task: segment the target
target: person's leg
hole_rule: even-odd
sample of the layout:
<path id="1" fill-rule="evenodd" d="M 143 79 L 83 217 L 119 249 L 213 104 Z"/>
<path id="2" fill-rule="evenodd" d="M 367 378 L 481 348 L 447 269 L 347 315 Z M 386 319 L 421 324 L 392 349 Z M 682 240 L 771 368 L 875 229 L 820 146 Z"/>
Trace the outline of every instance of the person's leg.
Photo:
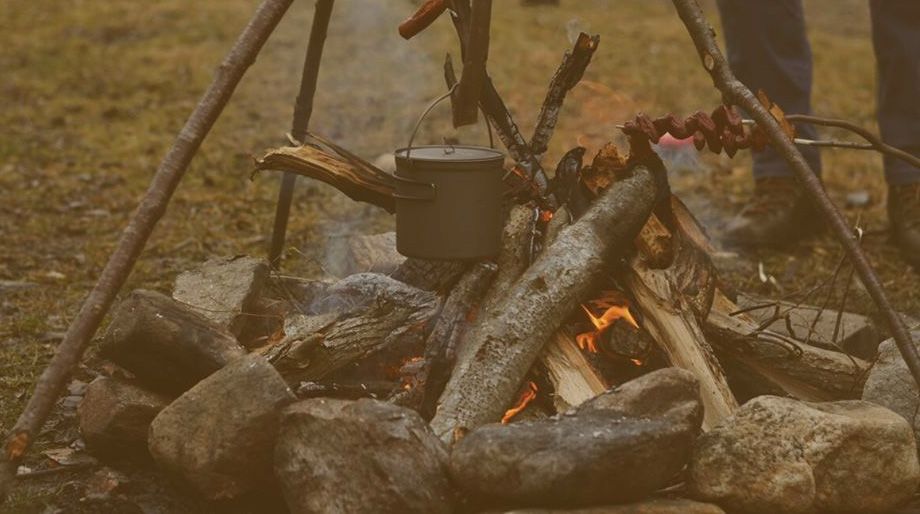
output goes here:
<path id="1" fill-rule="evenodd" d="M 719 0 L 718 4 L 726 41 L 728 62 L 738 79 L 754 92 L 762 90 L 788 114 L 811 114 L 812 56 L 805 30 L 805 22 L 801 0 Z M 778 153 L 770 148 L 753 154 L 755 178 L 783 176 L 792 176 L 792 172 Z M 819 150 L 813 147 L 799 148 L 815 172 L 820 173 L 821 163 Z M 797 131 L 802 137 L 814 139 L 817 131 L 810 125 L 797 126 Z"/>
<path id="2" fill-rule="evenodd" d="M 878 69 L 878 120 L 882 137 L 885 142 L 916 155 L 920 155 L 920 0 L 872 0 L 870 4 L 873 32 L 873 40 Z M 886 178 L 890 187 L 888 200 L 889 216 L 892 227 L 894 239 L 910 262 L 920 268 L 920 169 L 896 158 L 884 156 Z"/>
<path id="3" fill-rule="evenodd" d="M 762 90 L 787 113 L 810 113 L 810 99 L 812 80 L 811 49 L 806 36 L 802 0 L 717 0 L 727 45 L 728 61 L 735 75 L 754 92 Z M 742 211 L 728 223 L 723 235 L 724 242 L 748 245 L 785 244 L 814 231 L 818 224 L 791 169 L 777 152 L 769 148 L 753 154 L 754 193 Z M 814 171 L 820 173 L 821 162 L 818 148 L 806 147 L 801 151 Z M 815 127 L 804 125 L 796 128 L 801 137 L 815 138 Z"/>
<path id="4" fill-rule="evenodd" d="M 873 32 L 873 40 L 878 69 L 878 119 L 882 138 L 887 143 L 920 156 L 920 0 L 872 0 L 870 4 Z M 892 185 L 902 185 L 920 182 L 920 170 L 901 160 L 885 155 L 885 170 L 888 183 Z"/>

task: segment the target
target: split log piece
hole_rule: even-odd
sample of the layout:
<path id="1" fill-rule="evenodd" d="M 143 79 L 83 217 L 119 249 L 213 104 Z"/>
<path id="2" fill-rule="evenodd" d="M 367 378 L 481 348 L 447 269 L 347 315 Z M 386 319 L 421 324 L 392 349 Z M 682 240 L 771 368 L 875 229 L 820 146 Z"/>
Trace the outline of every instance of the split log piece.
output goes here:
<path id="1" fill-rule="evenodd" d="M 365 202 L 381 207 L 391 213 L 395 212 L 395 201 L 393 195 L 396 190 L 396 178 L 342 148 L 311 133 L 310 138 L 321 140 L 329 149 L 323 149 L 310 144 L 277 148 L 269 151 L 262 158 L 255 161 L 255 170 L 278 170 L 319 180 L 333 186 L 353 200 Z"/>
<path id="2" fill-rule="evenodd" d="M 652 246 L 654 250 L 673 246 L 675 254 L 669 266 L 662 267 L 662 255 L 640 253 L 631 260 L 623 276 L 623 283 L 633 296 L 636 306 L 642 315 L 642 326 L 652 335 L 673 365 L 693 372 L 699 380 L 704 407 L 704 429 L 709 429 L 734 412 L 738 405 L 723 370 L 698 321 L 698 317 L 707 311 L 714 285 L 711 264 L 705 254 L 672 235 L 670 244 Z M 645 233 L 636 239 L 657 242 L 666 237 L 666 228 L 654 217 L 643 229 Z"/>

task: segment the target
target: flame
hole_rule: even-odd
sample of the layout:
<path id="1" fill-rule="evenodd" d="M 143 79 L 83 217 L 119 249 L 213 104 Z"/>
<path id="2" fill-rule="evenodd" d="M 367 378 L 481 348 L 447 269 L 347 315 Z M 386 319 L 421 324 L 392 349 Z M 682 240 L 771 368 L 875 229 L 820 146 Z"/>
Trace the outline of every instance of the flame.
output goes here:
<path id="1" fill-rule="evenodd" d="M 639 359 L 633 358 L 634 359 L 630 359 L 632 363 L 638 367 L 640 367 L 644 365 L 644 363 L 643 361 Z"/>
<path id="2" fill-rule="evenodd" d="M 540 220 L 545 223 L 547 223 L 553 218 L 554 214 L 554 212 L 549 210 L 541 210 L 540 213 Z"/>
<path id="3" fill-rule="evenodd" d="M 592 353 L 598 353 L 597 343 L 598 337 L 611 326 L 617 319 L 623 319 L 638 331 L 639 326 L 629 309 L 628 303 L 621 293 L 613 291 L 606 291 L 604 297 L 590 302 L 596 307 L 605 309 L 601 316 L 595 316 L 587 305 L 581 305 L 596 330 L 576 335 L 576 341 L 579 347 Z M 636 364 L 641 365 L 641 362 Z"/>
<path id="4" fill-rule="evenodd" d="M 536 383 L 532 381 L 529 381 L 526 390 L 522 392 L 521 396 L 515 406 L 506 411 L 501 421 L 502 424 L 506 424 L 510 422 L 512 418 L 525 409 L 528 404 L 536 398 L 538 390 Z"/>

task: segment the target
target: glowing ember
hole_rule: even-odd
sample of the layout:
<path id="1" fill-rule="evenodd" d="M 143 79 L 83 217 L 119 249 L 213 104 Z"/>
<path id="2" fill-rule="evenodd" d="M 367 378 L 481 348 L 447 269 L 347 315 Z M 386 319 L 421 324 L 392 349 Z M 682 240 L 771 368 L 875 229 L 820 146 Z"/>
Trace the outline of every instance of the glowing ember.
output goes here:
<path id="1" fill-rule="evenodd" d="M 632 363 L 638 367 L 640 367 L 644 365 L 643 361 L 633 358 L 634 359 L 630 359 Z"/>
<path id="2" fill-rule="evenodd" d="M 512 418 L 525 409 L 528 404 L 535 399 L 538 391 L 537 385 L 532 380 L 528 384 L 527 388 L 521 395 L 515 406 L 506 411 L 501 421 L 502 424 L 506 424 L 510 422 Z"/>
<path id="3" fill-rule="evenodd" d="M 581 305 L 596 330 L 584 333 L 576 335 L 576 341 L 579 347 L 592 353 L 598 353 L 597 342 L 599 337 L 618 319 L 623 319 L 638 331 L 639 326 L 629 310 L 627 300 L 619 293 L 611 291 L 605 293 L 605 297 L 591 302 L 597 308 L 605 309 L 600 317 L 594 315 L 586 305 Z"/>
<path id="4" fill-rule="evenodd" d="M 542 222 L 547 223 L 553 218 L 554 214 L 552 211 L 548 210 L 542 210 L 540 213 L 540 218 Z"/>

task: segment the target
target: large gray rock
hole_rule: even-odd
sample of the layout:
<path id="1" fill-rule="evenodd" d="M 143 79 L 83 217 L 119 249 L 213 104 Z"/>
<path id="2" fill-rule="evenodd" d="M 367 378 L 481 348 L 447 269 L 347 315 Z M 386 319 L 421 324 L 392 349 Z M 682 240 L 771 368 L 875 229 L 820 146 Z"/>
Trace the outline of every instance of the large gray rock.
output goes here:
<path id="1" fill-rule="evenodd" d="M 269 272 L 268 264 L 263 260 L 245 256 L 211 258 L 197 268 L 180 274 L 176 279 L 172 298 L 188 305 L 195 311 L 236 336 L 240 336 L 251 318 L 246 315 L 253 313 L 262 290 L 266 283 Z"/>
<path id="2" fill-rule="evenodd" d="M 118 306 L 100 346 L 100 354 L 132 372 L 143 385 L 162 392 L 180 394 L 229 362 L 246 354 L 233 336 L 202 316 L 190 310 L 188 306 L 160 293 L 143 290 L 134 290 Z"/>
<path id="3" fill-rule="evenodd" d="M 667 499 L 661 498 L 648 500 L 632 504 L 591 507 L 580 509 L 553 510 L 541 509 L 527 509 L 510 511 L 505 514 L 725 514 L 724 510 L 715 504 L 697 502 L 685 499 Z"/>
<path id="4" fill-rule="evenodd" d="M 332 236 L 326 239 L 323 260 L 323 268 L 330 273 L 339 277 L 345 277 L 356 273 L 373 272 L 385 274 L 391 274 L 407 259 L 397 252 L 395 231 L 377 234 L 367 235 L 354 235 Z"/>
<path id="5" fill-rule="evenodd" d="M 755 398 L 698 440 L 689 468 L 689 487 L 701 499 L 718 503 L 730 511 L 743 513 L 886 512 L 911 497 L 920 483 L 920 471 L 912 431 L 904 419 L 890 410 L 862 401 L 806 403 L 784 398 L 764 396 Z"/>
<path id="6" fill-rule="evenodd" d="M 150 453 L 160 466 L 181 476 L 209 499 L 231 498 L 263 485 L 272 478 L 272 450 L 277 432 L 280 410 L 296 399 L 277 371 L 261 356 L 249 355 L 234 362 L 202 381 L 160 412 L 151 425 L 148 442 Z"/>
<path id="7" fill-rule="evenodd" d="M 447 475 L 447 450 L 416 412 L 387 403 L 366 399 L 355 401 L 328 399 L 312 399 L 299 402 L 285 409 L 275 452 L 275 472 L 281 482 L 288 507 L 294 514 L 335 512 L 360 513 L 395 512 L 404 513 L 444 513 L 452 511 L 452 496 Z"/>
<path id="8" fill-rule="evenodd" d="M 488 425 L 472 431 L 455 446 L 451 456 L 451 475 L 457 485 L 472 497 L 483 499 L 486 503 L 569 507 L 635 501 L 664 486 L 686 463 L 702 422 L 702 409 L 698 384 L 692 374 L 676 368 L 667 368 L 640 377 L 581 405 L 574 411 L 546 420 L 500 425 Z"/>
<path id="9" fill-rule="evenodd" d="M 156 415 L 169 404 L 170 399 L 166 396 L 145 390 L 135 385 L 118 379 L 107 377 L 99 377 L 90 383 L 86 388 L 83 399 L 77 410 L 79 425 L 83 437 L 89 449 L 97 454 L 113 456 L 130 455 L 145 455 L 147 451 L 147 435 L 150 424 Z"/>
<path id="10" fill-rule="evenodd" d="M 878 357 L 870 371 L 864 386 L 862 399 L 882 406 L 892 410 L 906 419 L 912 425 L 916 440 L 920 442 L 920 395 L 918 395 L 917 386 L 893 339 L 888 339 L 880 345 Z M 911 334 L 916 346 L 920 347 L 920 331 L 916 331 Z"/>

